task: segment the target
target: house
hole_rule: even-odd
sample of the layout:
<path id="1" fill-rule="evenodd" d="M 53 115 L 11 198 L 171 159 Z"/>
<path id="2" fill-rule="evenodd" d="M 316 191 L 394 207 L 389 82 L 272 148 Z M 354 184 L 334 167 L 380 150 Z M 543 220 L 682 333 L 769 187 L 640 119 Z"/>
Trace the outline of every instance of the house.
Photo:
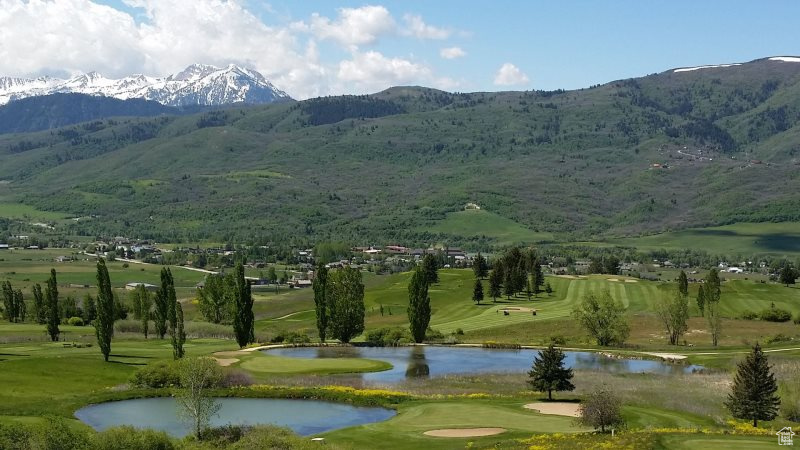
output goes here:
<path id="1" fill-rule="evenodd" d="M 792 446 L 793 444 L 793 437 L 795 434 L 790 427 L 785 427 L 775 433 L 779 438 L 779 445 L 783 445 Z"/>
<path id="2" fill-rule="evenodd" d="M 143 286 L 146 290 L 150 291 L 154 291 L 158 290 L 158 286 L 152 285 L 152 284 L 137 282 L 133 282 L 125 284 L 125 289 L 131 291 L 136 289 L 140 286 Z"/>
<path id="3" fill-rule="evenodd" d="M 10 249 L 9 244 L 0 244 L 0 250 L 6 250 Z"/>
<path id="4" fill-rule="evenodd" d="M 294 280 L 293 284 L 294 288 L 301 288 L 312 287 L 312 280 Z"/>
<path id="5" fill-rule="evenodd" d="M 727 272 L 732 273 L 742 273 L 744 272 L 742 268 L 733 266 L 732 266 L 727 269 Z"/>
<path id="6" fill-rule="evenodd" d="M 388 245 L 384 247 L 384 249 L 387 253 L 400 254 L 404 254 L 408 252 L 410 250 L 406 247 L 397 245 Z"/>

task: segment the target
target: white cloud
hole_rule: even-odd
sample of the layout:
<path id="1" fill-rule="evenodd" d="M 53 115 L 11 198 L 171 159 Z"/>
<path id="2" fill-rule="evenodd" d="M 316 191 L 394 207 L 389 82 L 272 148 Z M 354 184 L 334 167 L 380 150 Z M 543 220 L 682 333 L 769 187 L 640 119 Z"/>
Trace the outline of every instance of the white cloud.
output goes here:
<path id="1" fill-rule="evenodd" d="M 338 18 L 335 20 L 313 13 L 309 23 L 301 22 L 293 24 L 293 29 L 310 32 L 319 39 L 330 39 L 348 47 L 375 43 L 381 35 L 392 33 L 396 28 L 396 24 L 389 11 L 384 6 L 365 6 L 358 8 L 342 8 L 338 10 Z"/>
<path id="2" fill-rule="evenodd" d="M 423 82 L 432 79 L 432 72 L 428 67 L 402 58 L 389 58 L 376 51 L 369 51 L 365 52 L 354 52 L 351 59 L 339 62 L 338 79 L 345 84 L 345 91 L 364 93 L 372 92 L 392 86 Z"/>
<path id="3" fill-rule="evenodd" d="M 466 52 L 459 47 L 450 47 L 448 48 L 442 48 L 440 51 L 440 56 L 445 59 L 454 59 L 466 56 Z"/>
<path id="4" fill-rule="evenodd" d="M 500 86 L 524 85 L 530 82 L 528 76 L 513 64 L 509 63 L 504 63 L 497 72 L 494 79 L 494 84 Z"/>
<path id="5" fill-rule="evenodd" d="M 451 30 L 435 27 L 427 24 L 423 21 L 422 17 L 418 15 L 407 14 L 403 16 L 406 24 L 406 28 L 403 32 L 403 34 L 413 36 L 422 39 L 427 39 L 440 40 L 447 39 L 452 34 Z"/>
<path id="6" fill-rule="evenodd" d="M 455 88 L 461 83 L 435 74 L 427 65 L 403 57 L 386 56 L 378 51 L 361 51 L 357 46 L 375 44 L 381 36 L 401 34 L 388 9 L 381 6 L 339 9 L 334 20 L 315 14 L 306 22 L 268 26 L 246 8 L 246 0 L 197 0 L 177 2 L 173 0 L 123 0 L 125 4 L 136 9 L 136 18 L 125 12 L 90 0 L 0 0 L 0 76 L 35 76 L 46 74 L 64 76 L 95 70 L 108 77 L 118 77 L 138 73 L 154 76 L 163 76 L 177 72 L 194 63 L 219 65 L 238 64 L 258 70 L 278 87 L 298 99 L 331 94 L 375 92 L 397 84 L 420 84 L 446 88 Z M 331 57 L 316 47 L 322 39 L 346 46 L 349 56 Z M 441 30 L 426 25 L 420 20 L 417 29 L 421 36 L 440 37 Z"/>

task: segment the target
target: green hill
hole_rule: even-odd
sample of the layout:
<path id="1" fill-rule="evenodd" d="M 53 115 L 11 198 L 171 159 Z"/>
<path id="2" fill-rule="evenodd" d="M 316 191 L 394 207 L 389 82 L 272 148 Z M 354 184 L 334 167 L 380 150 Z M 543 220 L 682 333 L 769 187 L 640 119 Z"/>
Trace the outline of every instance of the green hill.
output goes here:
<path id="1" fill-rule="evenodd" d="M 108 119 L 42 132 L 0 136 L 0 202 L 24 204 L 36 210 L 92 218 L 58 224 L 57 233 L 80 235 L 128 235 L 168 241 L 214 241 L 263 242 L 278 240 L 423 243 L 442 242 L 474 249 L 518 241 L 612 238 L 734 223 L 800 220 L 798 152 L 800 145 L 800 64 L 763 59 L 738 66 L 656 74 L 574 91 L 471 93 L 451 93 L 416 87 L 393 88 L 371 96 L 343 96 L 248 108 L 239 108 L 178 117 Z M 472 200 L 491 213 L 474 220 L 459 212 Z"/>

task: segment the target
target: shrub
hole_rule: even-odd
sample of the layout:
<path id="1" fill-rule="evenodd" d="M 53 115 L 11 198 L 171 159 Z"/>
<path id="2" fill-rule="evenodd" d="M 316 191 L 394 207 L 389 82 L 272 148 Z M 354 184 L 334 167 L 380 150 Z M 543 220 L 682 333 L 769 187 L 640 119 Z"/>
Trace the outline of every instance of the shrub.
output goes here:
<path id="1" fill-rule="evenodd" d="M 84 322 L 82 318 L 80 317 L 70 317 L 67 322 L 68 325 L 75 326 L 84 326 Z"/>
<path id="2" fill-rule="evenodd" d="M 482 348 L 499 349 L 520 349 L 522 345 L 518 344 L 500 343 L 493 341 L 487 341 L 482 344 Z"/>
<path id="3" fill-rule="evenodd" d="M 122 264 L 122 268 L 126 268 L 125 269 L 129 268 L 129 264 L 127 262 Z"/>
<path id="4" fill-rule="evenodd" d="M 131 426 L 120 426 L 107 429 L 94 435 L 91 450 L 121 450 L 126 449 L 149 450 L 170 450 L 176 447 L 168 435 L 164 432 L 147 429 L 138 429 Z"/>
<path id="5" fill-rule="evenodd" d="M 381 329 L 370 330 L 366 336 L 366 342 L 368 346 L 377 347 L 392 346 L 396 346 L 410 342 L 411 340 L 410 332 L 403 328 L 379 328 Z"/>
<path id="6" fill-rule="evenodd" d="M 116 320 L 114 323 L 114 328 L 115 332 L 120 333 L 142 333 L 141 322 L 138 320 Z"/>
<path id="7" fill-rule="evenodd" d="M 282 332 L 272 338 L 270 342 L 275 343 L 298 344 L 306 344 L 311 342 L 311 338 L 306 334 L 293 331 L 289 332 Z"/>
<path id="8" fill-rule="evenodd" d="M 796 318 L 795 318 L 793 322 L 795 323 L 793 324 L 800 324 L 800 314 L 799 312 Z"/>
<path id="9" fill-rule="evenodd" d="M 767 339 L 766 343 L 769 344 L 785 342 L 788 342 L 793 340 L 793 338 L 785 335 L 781 333 L 780 333 Z"/>
<path id="10" fill-rule="evenodd" d="M 234 387 L 249 386 L 254 383 L 252 376 L 248 373 L 244 371 L 236 369 L 231 369 L 226 371 L 223 377 L 221 384 L 224 387 Z"/>
<path id="11" fill-rule="evenodd" d="M 758 318 L 758 314 L 756 312 L 750 311 L 745 311 L 740 314 L 740 319 L 745 320 L 754 320 Z"/>
<path id="12" fill-rule="evenodd" d="M 760 314 L 761 320 L 773 322 L 786 322 L 792 319 L 792 315 L 789 311 L 777 308 L 773 304 L 770 308 L 763 310 Z"/>
<path id="13" fill-rule="evenodd" d="M 561 335 L 552 335 L 554 336 L 550 336 L 550 343 L 557 346 L 562 346 L 566 344 L 566 339 Z"/>
<path id="14" fill-rule="evenodd" d="M 424 342 L 439 342 L 443 341 L 445 337 L 440 331 L 430 328 L 428 328 L 426 332 L 425 338 Z"/>
<path id="15" fill-rule="evenodd" d="M 131 384 L 137 387 L 148 388 L 162 388 L 180 385 L 178 371 L 175 365 L 161 361 L 146 366 L 140 369 L 131 376 Z"/>
<path id="16" fill-rule="evenodd" d="M 460 336 L 463 335 L 464 335 L 464 333 L 463 329 L 459 328 L 458 327 L 455 331 L 455 334 Z"/>

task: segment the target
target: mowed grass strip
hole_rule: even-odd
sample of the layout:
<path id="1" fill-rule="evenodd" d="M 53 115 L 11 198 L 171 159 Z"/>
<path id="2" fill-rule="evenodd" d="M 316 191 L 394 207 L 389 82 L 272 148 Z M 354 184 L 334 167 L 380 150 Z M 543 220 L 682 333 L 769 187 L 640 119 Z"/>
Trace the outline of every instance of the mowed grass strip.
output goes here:
<path id="1" fill-rule="evenodd" d="M 309 373 L 322 374 L 355 373 L 383 371 L 391 369 L 392 365 L 384 361 L 356 358 L 297 358 L 272 355 L 257 352 L 251 356 L 246 357 L 239 365 L 240 368 L 259 374 L 305 374 Z"/>

